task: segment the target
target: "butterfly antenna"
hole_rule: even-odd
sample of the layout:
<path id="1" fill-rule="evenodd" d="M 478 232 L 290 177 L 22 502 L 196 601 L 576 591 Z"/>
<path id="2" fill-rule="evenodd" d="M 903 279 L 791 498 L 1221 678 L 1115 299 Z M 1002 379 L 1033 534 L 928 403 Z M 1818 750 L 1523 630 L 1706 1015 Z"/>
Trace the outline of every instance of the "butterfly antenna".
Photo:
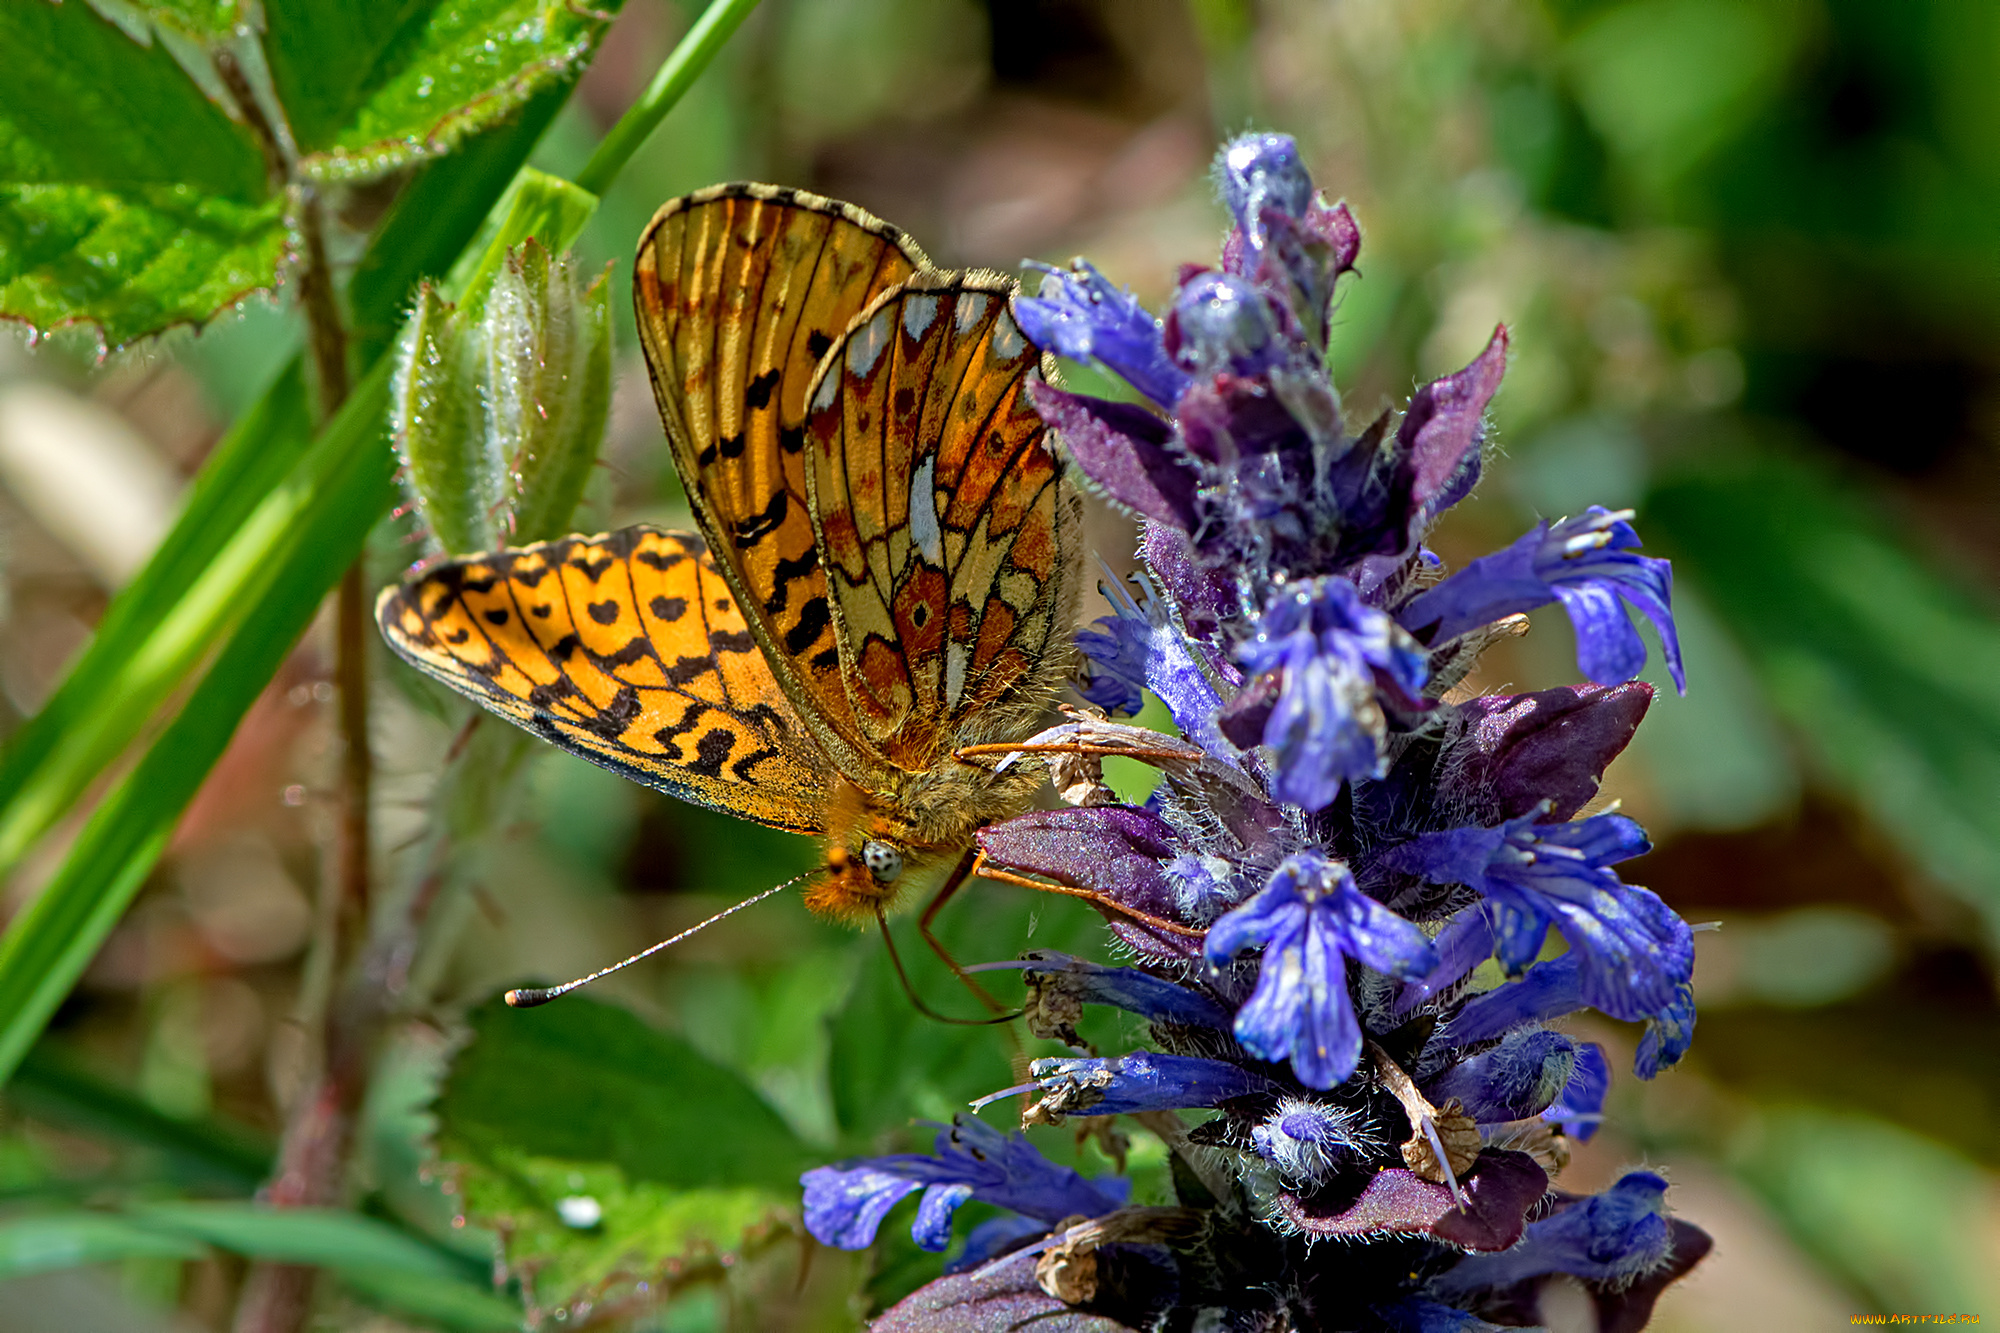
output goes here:
<path id="1" fill-rule="evenodd" d="M 658 942 L 620 962 L 554 987 L 544 988 L 526 987 L 508 990 L 503 998 L 509 1006 L 519 1009 L 536 1007 L 651 956 L 719 922 L 796 884 L 819 870 L 815 868 L 744 900 L 667 939 Z"/>
<path id="2" fill-rule="evenodd" d="M 904 968 L 882 909 L 878 903 L 875 912 L 888 953 L 900 982 L 912 1004 L 919 1012 L 935 1021 L 958 1026 L 989 1026 L 1007 1023 L 1022 1016 L 1025 1011 L 1020 1010 L 982 1019 L 970 1019 L 951 1017 L 935 1011 L 917 994 Z"/>

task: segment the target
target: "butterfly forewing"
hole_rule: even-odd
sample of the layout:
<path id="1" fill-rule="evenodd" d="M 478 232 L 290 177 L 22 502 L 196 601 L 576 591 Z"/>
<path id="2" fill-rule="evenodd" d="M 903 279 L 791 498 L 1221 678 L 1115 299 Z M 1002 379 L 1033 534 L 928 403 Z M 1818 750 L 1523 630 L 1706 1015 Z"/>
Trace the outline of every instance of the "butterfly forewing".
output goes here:
<path id="1" fill-rule="evenodd" d="M 999 278 L 925 273 L 880 298 L 823 365 L 807 421 L 807 481 L 853 713 L 868 742 L 884 760 L 910 771 L 934 768 L 953 747 L 1018 726 L 1023 713 L 1044 706 L 1069 663 L 1067 635 L 1074 610 L 1079 527 L 1075 499 L 1024 388 L 1042 374 L 1042 356 L 1023 336 L 1007 304 L 1012 285 Z"/>
<path id="2" fill-rule="evenodd" d="M 926 266 L 923 256 L 898 230 L 849 205 L 767 185 L 730 185 L 699 192 L 664 206 L 641 242 L 634 278 L 637 317 L 677 469 L 757 637 L 788 690 L 811 701 L 803 710 L 824 745 L 856 767 L 866 761 L 839 675 L 840 662 L 810 517 L 801 448 L 807 395 L 815 368 L 861 310 L 884 291 Z"/>
<path id="3" fill-rule="evenodd" d="M 762 656 L 733 595 L 698 538 L 637 527 L 602 536 L 570 538 L 444 564 L 382 594 L 377 620 L 391 648 L 419 669 L 560 746 L 649 786 L 696 803 L 790 831 L 819 832 L 829 770 Z"/>

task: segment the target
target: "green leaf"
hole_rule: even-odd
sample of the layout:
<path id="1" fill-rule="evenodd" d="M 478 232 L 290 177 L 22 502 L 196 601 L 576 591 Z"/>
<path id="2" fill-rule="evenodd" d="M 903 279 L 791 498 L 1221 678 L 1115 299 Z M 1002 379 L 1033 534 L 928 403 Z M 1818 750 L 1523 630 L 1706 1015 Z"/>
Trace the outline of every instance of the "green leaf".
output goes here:
<path id="1" fill-rule="evenodd" d="M 283 199 L 269 188 L 264 160 L 251 136 L 208 100 L 159 42 L 142 46 L 83 3 L 0 5 L 0 49 L 9 52 L 9 76 L 0 82 L 0 315 L 25 320 L 38 331 L 76 322 L 94 322 L 114 345 L 177 323 L 201 323 L 232 302 L 272 284 L 287 247 Z"/>
<path id="2" fill-rule="evenodd" d="M 813 1162 L 782 1118 L 736 1073 L 705 1058 L 681 1038 L 650 1027 L 625 1010 L 573 996 L 537 1009 L 514 1010 L 495 999 L 471 1014 L 472 1042 L 455 1060 L 437 1107 L 445 1155 L 515 1153 L 568 1161 L 609 1163 L 631 1180 L 682 1188 L 774 1187 L 795 1191 L 798 1175 Z"/>
<path id="3" fill-rule="evenodd" d="M 534 1309 L 614 1302 L 623 1309 L 668 1299 L 677 1284 L 721 1277 L 730 1266 L 777 1242 L 797 1243 L 796 1186 L 787 1194 L 763 1188 L 676 1188 L 630 1179 L 616 1167 L 601 1161 L 570 1162 L 499 1147 L 452 1160 L 454 1178 L 469 1221 L 503 1236 L 503 1255 Z"/>
<path id="4" fill-rule="evenodd" d="M 17 1216 L 0 1223 L 0 1281 L 34 1273 L 134 1258 L 192 1259 L 202 1257 L 203 1247 L 189 1238 L 168 1234 L 112 1214 L 79 1211 L 63 1213 Z"/>
<path id="5" fill-rule="evenodd" d="M 1680 574 L 1691 577 L 1742 644 L 1775 711 L 1787 721 L 1822 771 L 1921 867 L 1981 914 L 1991 939 L 2000 942 L 2000 752 L 2000 680 L 1987 667 L 2000 657 L 2000 618 L 1925 566 L 1867 502 L 1803 461 L 1748 449 L 1704 471 L 1687 473 L 1656 488 L 1646 504 L 1645 532 L 1671 547 Z"/>
<path id="6" fill-rule="evenodd" d="M 568 82 L 581 68 L 619 6 L 552 5 L 540 0 L 416 0 L 360 5 L 347 0 L 266 0 L 266 49 L 273 79 L 302 155 L 299 169 L 322 181 L 375 178 L 423 158 L 451 151 L 460 141 L 504 119 L 546 88 Z"/>

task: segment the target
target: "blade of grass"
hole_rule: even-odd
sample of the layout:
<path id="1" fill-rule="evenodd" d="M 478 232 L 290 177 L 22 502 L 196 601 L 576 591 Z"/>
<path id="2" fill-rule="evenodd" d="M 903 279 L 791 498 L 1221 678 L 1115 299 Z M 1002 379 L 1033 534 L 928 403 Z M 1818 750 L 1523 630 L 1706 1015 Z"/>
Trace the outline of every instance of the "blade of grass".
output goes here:
<path id="1" fill-rule="evenodd" d="M 574 182 L 581 188 L 601 196 L 634 154 L 698 78 L 757 4 L 759 0 L 713 0 L 664 62 L 638 100 L 606 134 Z"/>

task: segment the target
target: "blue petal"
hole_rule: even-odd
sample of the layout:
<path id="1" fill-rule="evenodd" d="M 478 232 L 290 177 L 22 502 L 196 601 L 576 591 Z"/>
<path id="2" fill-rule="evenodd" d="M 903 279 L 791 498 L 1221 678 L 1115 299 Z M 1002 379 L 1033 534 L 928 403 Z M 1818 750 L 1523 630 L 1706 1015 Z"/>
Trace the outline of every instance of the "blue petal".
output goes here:
<path id="1" fill-rule="evenodd" d="M 1047 270 L 1038 298 L 1015 298 L 1015 316 L 1031 342 L 1074 359 L 1095 361 L 1115 372 L 1156 403 L 1170 408 L 1186 388 L 1190 378 L 1166 354 L 1158 322 L 1129 292 L 1116 287 L 1088 263 L 1078 259 L 1070 273 Z"/>
<path id="2" fill-rule="evenodd" d="M 804 1189 L 804 1222 L 809 1232 L 823 1244 L 852 1251 L 870 1246 L 884 1217 L 900 1200 L 918 1188 L 918 1181 L 864 1166 L 857 1168 L 820 1167 L 807 1172 L 800 1178 Z"/>
<path id="3" fill-rule="evenodd" d="M 1684 984 L 1678 988 L 1673 1001 L 1660 1012 L 1647 1018 L 1645 1030 L 1635 1056 L 1635 1072 L 1642 1080 L 1650 1080 L 1662 1070 L 1678 1063 L 1690 1046 L 1696 1019 L 1696 1011 L 1691 986 Z"/>
<path id="4" fill-rule="evenodd" d="M 1520 979 L 1470 998 L 1451 1019 L 1444 1038 L 1454 1045 L 1468 1045 L 1494 1038 L 1523 1023 L 1545 1021 L 1577 1011 L 1585 1006 L 1581 993 L 1581 956 L 1571 953 L 1532 966 Z"/>
<path id="5" fill-rule="evenodd" d="M 1644 666 L 1646 653 L 1643 641 L 1631 623 L 1615 587 L 1605 582 L 1555 584 L 1551 590 L 1569 615 L 1576 638 L 1578 668 L 1588 678 L 1600 684 L 1616 684 L 1634 678 Z"/>
<path id="6" fill-rule="evenodd" d="M 925 1189 L 912 1230 L 912 1238 L 921 1249 L 934 1252 L 943 1251 L 949 1245 L 953 1216 L 958 1208 L 973 1196 L 973 1187 L 965 1184 L 934 1184 Z"/>
<path id="7" fill-rule="evenodd" d="M 1345 952 L 1381 974 L 1403 980 L 1419 980 L 1440 964 L 1436 950 L 1420 929 L 1359 889 L 1348 876 L 1337 891 L 1330 905 Z"/>

